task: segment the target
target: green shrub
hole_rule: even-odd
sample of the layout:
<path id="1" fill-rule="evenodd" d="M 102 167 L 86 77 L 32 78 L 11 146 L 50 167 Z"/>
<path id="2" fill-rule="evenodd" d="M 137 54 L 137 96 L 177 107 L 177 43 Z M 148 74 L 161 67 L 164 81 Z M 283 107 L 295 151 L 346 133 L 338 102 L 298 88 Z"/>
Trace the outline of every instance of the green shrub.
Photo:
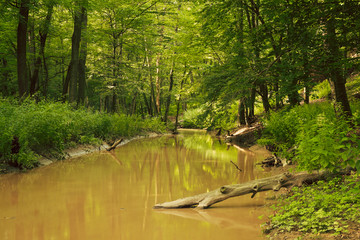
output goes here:
<path id="1" fill-rule="evenodd" d="M 353 222 L 360 223 L 359 217 L 360 199 L 358 194 L 360 194 L 360 180 L 358 175 L 354 175 L 341 178 L 336 178 L 326 181 L 319 181 L 316 185 L 304 186 L 300 188 L 294 187 L 289 195 L 279 200 L 277 205 L 273 206 L 275 214 L 270 217 L 272 228 L 278 228 L 287 231 L 297 231 L 317 233 L 329 232 L 334 234 L 347 233 L 348 222 Z"/>
<path id="2" fill-rule="evenodd" d="M 356 134 L 356 125 L 354 127 L 345 120 L 340 117 L 336 117 L 333 106 L 329 103 L 315 104 L 300 106 L 294 108 L 273 113 L 268 117 L 262 120 L 265 127 L 262 138 L 257 142 L 264 145 L 273 145 L 277 146 L 279 153 L 284 157 L 291 157 L 295 153 L 296 157 L 295 159 L 300 169 L 307 170 L 329 169 L 332 170 L 349 165 L 360 170 L 360 161 L 358 157 L 360 153 L 360 145 L 359 138 Z M 355 105 L 354 110 L 354 123 L 359 123 L 359 110 Z M 295 152 L 289 152 L 287 151 L 295 145 Z"/>
<path id="3" fill-rule="evenodd" d="M 115 138 L 126 137 L 130 137 L 152 131 L 155 132 L 165 132 L 165 125 L 158 119 L 153 119 L 149 118 L 144 120 L 137 116 L 130 116 L 115 114 L 109 114 L 94 112 L 84 109 L 80 109 L 74 110 L 70 105 L 57 102 L 42 102 L 36 103 L 28 99 L 21 104 L 11 100 L 0 99 L 0 126 L 3 130 L 0 136 L 0 160 L 10 162 L 23 168 L 30 168 L 37 165 L 38 154 L 53 152 L 61 154 L 64 149 L 75 144 L 99 144 L 104 140 L 111 140 Z M 17 154 L 11 152 L 13 137 L 17 138 L 20 145 L 20 150 Z"/>
<path id="4" fill-rule="evenodd" d="M 232 129 L 236 126 L 237 114 L 237 105 L 238 104 L 234 103 L 227 106 L 218 106 L 217 104 L 213 104 L 213 106 L 206 109 L 202 107 L 187 110 L 184 114 L 182 121 L 182 127 L 187 128 L 192 128 L 203 129 L 205 128 L 209 130 L 217 129 L 222 128 L 220 129 L 228 130 Z"/>
<path id="5" fill-rule="evenodd" d="M 331 88 L 330 84 L 328 80 L 324 80 L 324 81 L 318 84 L 314 87 L 311 95 L 311 99 L 330 99 L 331 95 Z"/>
<path id="6" fill-rule="evenodd" d="M 300 169 L 309 170 L 327 169 L 331 170 L 335 170 L 338 168 L 343 168 L 349 165 L 353 167 L 356 167 L 360 170 L 359 162 L 355 162 L 360 153 L 360 146 L 357 142 L 357 137 L 353 132 L 353 130 L 349 123 L 343 119 L 337 119 L 331 120 L 324 115 L 326 114 L 319 114 L 315 119 L 305 122 L 302 126 L 297 138 L 297 143 L 298 147 L 296 153 L 297 153 L 296 160 Z"/>
<path id="7" fill-rule="evenodd" d="M 204 119 L 205 110 L 201 107 L 193 109 L 188 109 L 184 114 L 182 120 L 182 127 L 185 128 L 205 128 L 208 124 L 209 126 L 209 119 Z"/>

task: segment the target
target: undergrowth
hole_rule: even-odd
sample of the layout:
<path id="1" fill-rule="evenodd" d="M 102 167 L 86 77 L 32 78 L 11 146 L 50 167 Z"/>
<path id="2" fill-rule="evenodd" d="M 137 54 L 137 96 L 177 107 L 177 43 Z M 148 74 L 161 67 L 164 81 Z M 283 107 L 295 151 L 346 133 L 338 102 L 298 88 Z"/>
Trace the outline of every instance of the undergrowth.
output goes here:
<path id="1" fill-rule="evenodd" d="M 274 146 L 278 154 L 296 163 L 297 169 L 301 170 L 314 171 L 323 169 L 335 172 L 348 166 L 356 168 L 359 174 L 360 168 L 360 103 L 352 104 L 353 118 L 349 121 L 340 115 L 336 116 L 333 106 L 328 102 L 319 103 L 301 106 L 272 113 L 269 117 L 263 120 L 265 128 L 262 138 L 259 143 L 270 146 Z M 331 179 L 327 181 L 321 181 L 316 184 L 299 188 L 295 187 L 290 191 L 290 195 L 284 196 L 274 208 L 275 214 L 271 216 L 270 228 L 280 231 L 297 231 L 317 234 L 328 232 L 335 234 L 342 234 L 347 232 L 349 222 L 359 224 L 360 210 L 360 179 L 358 175 Z"/>
<path id="2" fill-rule="evenodd" d="M 359 216 L 360 218 L 360 200 L 359 196 L 360 190 L 360 180 L 359 175 L 350 175 L 352 176 L 339 177 L 325 181 L 320 181 L 313 185 L 309 186 L 304 186 L 300 188 L 294 187 L 289 195 L 278 200 L 278 204 L 274 206 L 275 214 L 270 217 L 270 228 L 277 228 L 281 231 L 292 231 L 309 232 L 317 234 L 328 232 L 336 235 L 348 232 L 347 228 L 350 223 L 360 224 Z"/>
<path id="3" fill-rule="evenodd" d="M 128 137 L 142 134 L 148 132 L 161 132 L 165 131 L 165 126 L 159 119 L 153 118 L 143 119 L 137 116 L 128 116 L 120 114 L 108 114 L 96 112 L 84 109 L 73 109 L 70 105 L 57 102 L 43 102 L 35 103 L 34 101 L 28 100 L 20 104 L 18 102 L 6 99 L 0 99 L 0 127 L 2 130 L 0 137 L 0 161 L 7 162 L 22 168 L 31 168 L 37 165 L 37 161 L 40 154 L 52 152 L 60 156 L 65 148 L 79 144 L 92 144 L 97 145 L 106 140 L 110 141 L 122 137 Z"/>
<path id="4" fill-rule="evenodd" d="M 274 145 L 278 154 L 288 159 L 292 158 L 296 162 L 299 169 L 304 170 L 318 170 L 323 169 L 334 170 L 345 167 L 349 165 L 360 170 L 360 158 L 359 160 L 360 148 L 359 128 L 360 124 L 360 104 L 353 105 L 353 118 L 351 123 L 344 118 L 335 116 L 334 107 L 329 103 L 320 103 L 296 107 L 289 110 L 287 109 L 277 112 L 272 113 L 268 118 L 262 120 L 265 127 L 262 138 L 257 142 L 263 145 Z M 292 149 L 295 151 L 288 151 Z"/>

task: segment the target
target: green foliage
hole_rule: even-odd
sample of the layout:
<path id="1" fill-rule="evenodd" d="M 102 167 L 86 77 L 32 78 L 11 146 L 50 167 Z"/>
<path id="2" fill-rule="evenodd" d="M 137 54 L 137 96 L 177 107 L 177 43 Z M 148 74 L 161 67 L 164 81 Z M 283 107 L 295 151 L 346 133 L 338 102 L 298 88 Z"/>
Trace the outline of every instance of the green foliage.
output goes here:
<path id="1" fill-rule="evenodd" d="M 263 120 L 265 128 L 262 138 L 257 142 L 264 145 L 277 145 L 280 154 L 286 157 L 294 157 L 287 151 L 291 148 L 295 146 L 295 159 L 300 169 L 307 170 L 329 169 L 332 170 L 349 165 L 360 170 L 360 162 L 358 158 L 360 151 L 360 142 L 359 138 L 356 134 L 356 124 L 354 127 L 342 117 L 336 117 L 332 105 L 328 103 L 320 103 L 295 107 L 290 110 L 284 110 L 273 113 L 268 117 Z M 359 108 L 353 105 L 354 113 L 354 122 L 358 123 L 358 116 Z"/>
<path id="2" fill-rule="evenodd" d="M 236 120 L 237 116 L 237 104 L 231 104 L 229 108 L 223 107 L 211 106 L 206 108 L 202 107 L 187 110 L 184 114 L 183 118 L 182 127 L 187 128 L 196 128 L 201 129 L 205 128 L 210 130 L 215 129 L 221 128 L 222 129 L 229 130 L 235 127 Z"/>
<path id="3" fill-rule="evenodd" d="M 208 122 L 200 117 L 203 116 L 205 111 L 202 107 L 200 107 L 198 108 L 193 109 L 189 109 L 185 112 L 184 113 L 182 120 L 183 120 L 181 124 L 183 128 L 197 128 L 201 129 L 206 127 L 207 123 L 205 122 Z"/>
<path id="4" fill-rule="evenodd" d="M 329 99 L 331 96 L 331 87 L 329 81 L 326 80 L 316 85 L 312 90 L 311 98 L 314 99 L 325 99 L 323 98 Z"/>
<path id="5" fill-rule="evenodd" d="M 300 169 L 310 170 L 325 169 L 334 170 L 345 167 L 349 165 L 352 167 L 356 167 L 356 161 L 360 153 L 360 145 L 355 134 L 354 135 L 353 130 L 348 122 L 341 118 L 332 120 L 325 116 L 325 114 L 321 113 L 314 119 L 304 122 L 298 135 L 296 140 L 298 146 L 296 160 Z"/>
<path id="6" fill-rule="evenodd" d="M 3 131 L 0 137 L 0 154 L 1 160 L 14 163 L 24 168 L 31 168 L 37 164 L 38 154 L 44 154 L 53 151 L 60 153 L 66 148 L 75 144 L 93 144 L 98 145 L 104 140 L 110 140 L 121 137 L 129 137 L 149 132 L 165 132 L 165 125 L 158 119 L 142 119 L 136 116 L 128 116 L 116 114 L 109 114 L 93 112 L 83 109 L 73 110 L 70 105 L 54 102 L 42 102 L 38 103 L 28 100 L 20 105 L 13 101 L 0 99 L 0 126 Z M 13 153 L 11 149 L 14 137 L 18 138 L 20 149 L 18 153 Z"/>
<path id="7" fill-rule="evenodd" d="M 359 219 L 360 215 L 359 209 L 360 207 L 360 198 L 358 197 L 360 193 L 360 180 L 359 175 L 354 175 L 341 178 L 335 178 L 328 181 L 319 181 L 317 184 L 300 188 L 294 187 L 289 195 L 281 199 L 279 203 L 274 208 L 276 213 L 271 217 L 271 224 L 273 228 L 277 228 L 288 231 L 296 230 L 297 231 L 319 233 L 329 232 L 334 234 L 347 233 L 348 222 L 360 223 Z"/>

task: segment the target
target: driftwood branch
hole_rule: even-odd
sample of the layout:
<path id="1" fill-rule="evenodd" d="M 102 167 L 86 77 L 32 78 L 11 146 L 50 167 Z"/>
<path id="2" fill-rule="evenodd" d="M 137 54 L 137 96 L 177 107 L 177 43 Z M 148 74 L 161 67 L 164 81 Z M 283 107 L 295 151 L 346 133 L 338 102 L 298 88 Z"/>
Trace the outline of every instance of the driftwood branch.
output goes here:
<path id="1" fill-rule="evenodd" d="M 110 151 L 116 148 L 123 140 L 124 139 L 119 139 L 121 140 L 116 141 L 113 145 L 106 149 L 108 151 Z"/>
<path id="2" fill-rule="evenodd" d="M 294 186 L 300 186 L 304 183 L 311 183 L 323 179 L 333 174 L 326 171 L 320 171 L 311 173 L 305 172 L 301 172 L 292 174 L 290 173 L 286 173 L 266 178 L 255 180 L 241 184 L 227 185 L 221 187 L 213 191 L 197 195 L 155 205 L 154 208 L 178 208 L 195 207 L 204 209 L 209 207 L 214 204 L 225 200 L 229 198 L 235 197 L 248 194 L 252 194 L 251 197 L 252 198 L 259 192 L 268 191 L 270 190 L 277 191 L 284 187 L 287 188 Z"/>
<path id="3" fill-rule="evenodd" d="M 235 166 L 235 168 L 241 172 L 242 172 L 242 169 L 239 168 L 237 164 L 236 165 L 233 161 L 229 161 Z"/>

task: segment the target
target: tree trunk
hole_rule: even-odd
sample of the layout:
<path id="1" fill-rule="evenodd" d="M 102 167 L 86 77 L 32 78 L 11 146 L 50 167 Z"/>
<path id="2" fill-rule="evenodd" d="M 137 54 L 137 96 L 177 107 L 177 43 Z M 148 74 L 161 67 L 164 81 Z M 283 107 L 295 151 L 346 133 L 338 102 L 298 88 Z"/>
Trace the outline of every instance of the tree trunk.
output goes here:
<path id="1" fill-rule="evenodd" d="M 80 49 L 79 62 L 79 66 L 78 64 L 79 69 L 79 73 L 78 79 L 79 83 L 78 88 L 78 105 L 84 105 L 85 101 L 86 93 L 86 68 L 87 48 L 87 11 L 83 6 L 82 11 L 82 17 L 81 15 L 82 21 L 82 35 L 83 35 Z"/>
<path id="2" fill-rule="evenodd" d="M 166 103 L 164 116 L 163 121 L 163 122 L 167 123 L 169 110 L 171 101 L 171 96 L 174 80 L 174 67 L 175 63 L 173 61 L 173 65 L 170 71 L 169 80 L 170 80 L 169 85 L 169 89 Z"/>
<path id="3" fill-rule="evenodd" d="M 335 90 L 335 95 L 336 101 L 339 105 L 343 114 L 349 118 L 352 116 L 350 105 L 348 99 L 345 85 L 346 81 L 341 64 L 341 60 L 342 56 L 341 57 L 340 47 L 338 43 L 336 33 L 335 20 L 333 16 L 330 16 L 326 23 L 326 41 L 329 52 L 329 65 L 330 69 L 329 71 L 331 79 L 334 84 Z"/>
<path id="4" fill-rule="evenodd" d="M 39 83 L 39 76 L 40 68 L 42 63 L 42 59 L 44 60 L 45 53 L 45 49 L 46 41 L 53 12 L 54 1 L 50 1 L 50 2 L 47 8 L 47 14 L 45 19 L 39 31 L 40 41 L 40 45 L 39 54 L 36 59 L 35 64 L 33 75 L 31 78 L 30 91 L 30 95 L 33 95 L 36 91 L 36 87 Z"/>
<path id="5" fill-rule="evenodd" d="M 295 79 L 294 78 L 291 82 L 291 86 L 290 87 L 288 96 L 289 100 L 291 106 L 294 106 L 299 105 L 300 101 L 300 97 L 298 93 L 297 87 L 298 81 Z"/>
<path id="6" fill-rule="evenodd" d="M 19 97 L 21 98 L 27 95 L 28 90 L 27 89 L 28 85 L 27 76 L 27 29 L 28 21 L 30 0 L 21 0 L 20 4 L 19 15 L 19 19 L 17 31 L 17 65 L 18 83 Z"/>
<path id="7" fill-rule="evenodd" d="M 229 198 L 240 196 L 248 194 L 252 194 L 251 199 L 259 192 L 268 191 L 270 190 L 277 191 L 284 187 L 289 188 L 293 186 L 300 186 L 304 183 L 311 183 L 326 178 L 335 174 L 325 171 L 324 171 L 310 173 L 306 172 L 301 172 L 292 174 L 290 173 L 286 173 L 266 178 L 255 180 L 241 184 L 226 185 L 212 191 L 194 196 L 184 198 L 169 202 L 154 205 L 154 209 L 163 208 L 176 208 L 195 207 L 204 209 L 208 208 L 214 204 L 225 200 Z M 350 171 L 344 171 L 344 175 Z"/>
<path id="8" fill-rule="evenodd" d="M 161 114 L 161 105 L 160 101 L 161 89 L 161 85 L 160 68 L 160 54 L 157 54 L 156 65 L 156 81 L 155 86 L 156 84 L 156 105 L 157 113 L 160 114 Z"/>
<path id="9" fill-rule="evenodd" d="M 244 98 L 243 98 L 239 101 L 238 112 L 238 119 L 239 125 L 246 125 L 246 121 L 245 110 Z"/>
<path id="10" fill-rule="evenodd" d="M 173 132 L 176 133 L 177 131 L 178 126 L 179 122 L 178 119 L 179 121 L 180 105 L 182 98 L 181 93 L 177 102 L 177 108 L 175 120 L 175 124 Z M 183 86 L 187 77 L 186 75 L 182 80 L 180 86 L 180 92 L 183 88 Z M 190 69 L 189 74 L 191 74 L 191 70 Z"/>
<path id="11" fill-rule="evenodd" d="M 270 108 L 271 108 L 269 103 L 268 94 L 268 89 L 266 83 L 261 83 L 260 86 L 260 91 L 262 99 L 264 109 L 266 113 L 269 113 L 270 112 Z"/>
<path id="12" fill-rule="evenodd" d="M 3 70 L 2 73 L 3 81 L 0 82 L 0 86 L 2 95 L 4 96 L 8 96 L 9 94 L 8 90 L 8 86 L 7 85 L 10 79 L 9 76 L 10 71 L 8 70 L 7 69 L 8 65 L 7 60 L 4 56 L 1 60 Z"/>
<path id="13" fill-rule="evenodd" d="M 80 44 L 81 39 L 82 21 L 82 11 L 85 9 L 81 6 L 78 5 L 80 4 L 77 0 L 74 12 L 75 16 L 74 17 L 74 29 L 72 37 L 72 41 L 71 60 L 68 69 L 67 78 L 69 89 L 68 88 L 69 98 L 69 102 L 75 102 L 77 99 L 78 85 L 79 64 Z"/>

